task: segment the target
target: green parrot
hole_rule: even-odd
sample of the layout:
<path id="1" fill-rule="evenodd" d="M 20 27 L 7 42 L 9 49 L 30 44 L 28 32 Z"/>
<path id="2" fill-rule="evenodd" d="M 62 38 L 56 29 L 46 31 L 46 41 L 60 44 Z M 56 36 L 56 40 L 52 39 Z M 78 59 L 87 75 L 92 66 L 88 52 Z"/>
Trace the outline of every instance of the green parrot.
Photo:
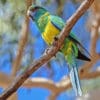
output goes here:
<path id="1" fill-rule="evenodd" d="M 52 45 L 54 38 L 58 36 L 56 35 L 59 35 L 61 31 L 64 27 L 65 26 L 65 22 L 59 17 L 51 14 L 44 8 L 40 6 L 36 5 L 31 5 L 33 6 L 30 6 L 27 12 L 27 14 L 30 18 L 31 19 L 35 22 L 37 26 L 41 33 L 42 37 L 44 40 L 48 45 Z M 79 41 L 79 40 L 75 35 L 73 32 L 70 32 L 69 36 L 65 39 L 64 43 L 61 48 L 60 51 L 64 56 L 68 64 L 70 80 L 71 80 L 72 86 L 75 91 L 76 95 L 80 96 L 82 95 L 82 91 L 79 78 L 78 71 L 78 67 L 76 61 L 78 59 L 88 61 L 90 61 L 90 58 L 86 56 L 82 53 L 83 50 L 87 52 L 85 48 L 83 47 Z"/>

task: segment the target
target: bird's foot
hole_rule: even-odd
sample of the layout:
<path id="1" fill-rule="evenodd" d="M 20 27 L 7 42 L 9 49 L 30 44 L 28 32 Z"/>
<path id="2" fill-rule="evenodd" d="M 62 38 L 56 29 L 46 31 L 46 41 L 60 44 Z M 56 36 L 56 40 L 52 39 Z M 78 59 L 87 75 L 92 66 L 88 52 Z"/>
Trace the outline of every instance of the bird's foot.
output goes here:
<path id="1" fill-rule="evenodd" d="M 49 54 L 48 53 L 50 49 L 50 47 L 49 47 L 45 50 L 45 54 Z"/>
<path id="2" fill-rule="evenodd" d="M 49 52 L 50 48 L 49 46 L 45 51 L 45 52 L 43 53 L 47 55 Z M 53 56 L 56 57 L 56 55 Z"/>
<path id="3" fill-rule="evenodd" d="M 57 35 L 55 38 L 54 36 L 54 40 L 57 41 L 58 39 Z"/>
<path id="4" fill-rule="evenodd" d="M 55 37 L 54 38 L 53 46 L 57 46 L 58 37 L 57 36 Z"/>

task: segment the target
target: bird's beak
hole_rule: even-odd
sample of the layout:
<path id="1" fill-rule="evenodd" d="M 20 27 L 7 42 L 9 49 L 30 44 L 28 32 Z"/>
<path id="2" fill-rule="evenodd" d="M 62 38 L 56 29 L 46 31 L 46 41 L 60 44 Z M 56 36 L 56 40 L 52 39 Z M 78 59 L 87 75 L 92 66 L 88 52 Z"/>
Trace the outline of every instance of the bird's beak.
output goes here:
<path id="1" fill-rule="evenodd" d="M 34 19 L 32 15 L 32 13 L 29 9 L 27 12 L 27 17 L 28 15 L 30 19 L 31 18 L 33 21 Z"/>
<path id="2" fill-rule="evenodd" d="M 27 16 L 31 15 L 30 14 L 30 10 L 27 11 Z"/>
<path id="3" fill-rule="evenodd" d="M 31 12 L 29 9 L 27 12 L 27 16 L 29 16 L 30 18 Z"/>

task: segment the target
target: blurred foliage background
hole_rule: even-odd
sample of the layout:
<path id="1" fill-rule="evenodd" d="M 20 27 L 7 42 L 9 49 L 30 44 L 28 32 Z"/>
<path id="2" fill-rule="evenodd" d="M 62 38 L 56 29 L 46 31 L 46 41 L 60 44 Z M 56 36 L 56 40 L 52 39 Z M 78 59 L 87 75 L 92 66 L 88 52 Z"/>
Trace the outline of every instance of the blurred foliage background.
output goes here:
<path id="1" fill-rule="evenodd" d="M 23 27 L 22 26 L 24 23 L 26 15 L 27 7 L 27 1 L 29 0 L 0 0 L 0 72 L 6 74 L 10 76 L 12 72 L 14 59 L 16 58 L 20 40 L 22 35 L 23 35 L 21 31 Z M 24 50 L 22 59 L 18 73 L 19 73 L 25 69 L 31 64 L 34 59 L 38 59 L 43 53 L 47 46 L 43 40 L 42 39 L 39 31 L 35 24 L 30 19 L 28 27 L 29 31 L 27 32 L 28 36 L 27 44 Z M 83 15 L 72 29 L 79 38 L 86 49 L 90 50 L 92 48 L 90 47 L 91 41 L 91 37 L 93 34 L 91 35 L 92 26 L 92 22 L 94 23 L 93 21 L 98 22 L 96 18 L 98 18 L 95 16 L 100 16 L 100 13 L 97 11 L 100 11 L 100 2 L 99 0 L 95 0 L 95 6 L 91 7 L 91 9 Z M 32 77 L 42 77 L 54 80 L 56 82 L 58 82 L 63 77 L 68 74 L 67 64 L 66 63 L 62 54 L 58 53 L 56 56 L 56 58 L 54 57 L 46 64 L 33 74 Z M 76 10 L 80 4 L 82 0 L 35 0 L 37 1 L 33 1 L 33 3 L 35 2 L 36 4 L 44 6 L 50 12 L 53 14 L 59 15 L 61 17 L 66 21 Z M 35 98 L 35 100 L 46 100 L 47 96 L 50 94 L 48 90 L 40 88 L 34 88 L 30 89 L 26 88 L 20 88 L 18 91 L 18 100 L 23 100 L 21 99 L 27 100 L 30 98 Z M 95 78 L 97 79 L 86 80 L 82 80 L 82 85 L 84 93 L 86 93 L 95 89 L 100 89 L 100 78 Z M 57 97 L 57 100 L 72 100 L 76 99 L 75 94 L 72 90 L 61 93 L 61 95 Z M 98 37 L 96 43 L 96 52 L 100 54 L 100 29 L 98 26 L 98 31 L 97 33 Z M 96 70 L 100 70 L 100 59 L 99 61 L 95 63 L 93 69 L 92 67 L 91 71 Z M 84 63 L 80 61 L 78 63 L 79 67 L 80 66 Z M 1 93 L 3 89 L 1 85 Z M 94 8 L 97 7 L 98 5 L 98 8 Z"/>

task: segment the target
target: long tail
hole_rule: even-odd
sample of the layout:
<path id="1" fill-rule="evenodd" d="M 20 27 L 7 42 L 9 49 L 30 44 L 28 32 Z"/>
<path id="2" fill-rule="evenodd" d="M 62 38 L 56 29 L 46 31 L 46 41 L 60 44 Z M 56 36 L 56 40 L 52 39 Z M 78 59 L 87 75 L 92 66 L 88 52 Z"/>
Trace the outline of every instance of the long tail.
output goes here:
<path id="1" fill-rule="evenodd" d="M 81 87 L 78 73 L 78 70 L 75 66 L 71 68 L 70 73 L 70 78 L 72 85 L 73 89 L 74 89 L 77 96 L 82 96 L 82 91 Z"/>

